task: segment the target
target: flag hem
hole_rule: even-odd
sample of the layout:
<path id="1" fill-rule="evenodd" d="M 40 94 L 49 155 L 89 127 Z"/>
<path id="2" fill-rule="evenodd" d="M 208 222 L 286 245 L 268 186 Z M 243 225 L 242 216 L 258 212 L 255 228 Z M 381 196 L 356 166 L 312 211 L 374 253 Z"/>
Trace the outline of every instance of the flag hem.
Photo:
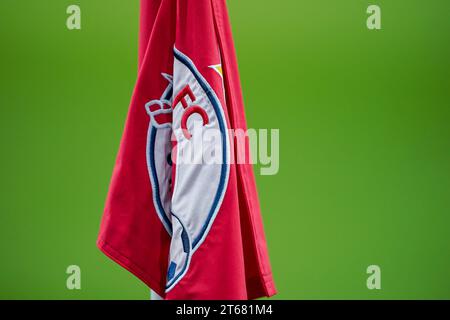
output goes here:
<path id="1" fill-rule="evenodd" d="M 105 254 L 109 258 L 116 263 L 128 271 L 135 276 L 144 283 L 152 290 L 162 297 L 165 297 L 165 292 L 161 290 L 160 286 L 158 286 L 158 282 L 156 281 L 136 264 L 132 262 L 131 258 L 126 257 L 104 241 L 102 238 L 97 241 L 97 246 L 101 252 Z M 257 282 L 261 281 L 261 277 L 262 277 L 265 288 L 264 292 L 259 292 L 253 295 L 249 293 L 247 299 L 252 300 L 265 297 L 270 297 L 274 296 L 278 292 L 275 288 L 274 282 L 271 274 L 259 276 Z M 253 281 L 249 280 L 249 284 Z"/>
<path id="2" fill-rule="evenodd" d="M 135 263 L 133 263 L 131 259 L 126 257 L 104 241 L 103 239 L 98 239 L 97 246 L 101 252 L 102 252 L 109 258 L 138 278 L 140 280 L 146 284 L 149 288 L 156 292 L 159 296 L 164 297 L 165 293 L 163 289 L 158 285 L 158 281 L 156 281 L 149 275 L 144 271 Z"/>

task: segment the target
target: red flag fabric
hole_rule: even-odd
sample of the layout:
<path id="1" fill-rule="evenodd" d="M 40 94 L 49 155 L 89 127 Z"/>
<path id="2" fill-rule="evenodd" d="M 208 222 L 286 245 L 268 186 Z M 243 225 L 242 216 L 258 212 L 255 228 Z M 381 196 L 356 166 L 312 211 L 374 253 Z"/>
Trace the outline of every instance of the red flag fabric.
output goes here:
<path id="1" fill-rule="evenodd" d="M 249 159 L 248 145 L 238 151 L 233 130 L 247 130 L 237 64 L 225 0 L 141 0 L 141 15 L 139 53 L 139 72 L 111 182 L 97 244 L 105 254 L 138 277 L 164 299 L 252 299 L 276 294 L 269 261 L 252 166 L 249 162 L 240 164 L 236 159 L 238 154 L 244 152 L 245 159 Z M 205 154 L 210 156 L 213 161 L 204 161 Z M 211 131 L 209 139 L 204 138 Z"/>

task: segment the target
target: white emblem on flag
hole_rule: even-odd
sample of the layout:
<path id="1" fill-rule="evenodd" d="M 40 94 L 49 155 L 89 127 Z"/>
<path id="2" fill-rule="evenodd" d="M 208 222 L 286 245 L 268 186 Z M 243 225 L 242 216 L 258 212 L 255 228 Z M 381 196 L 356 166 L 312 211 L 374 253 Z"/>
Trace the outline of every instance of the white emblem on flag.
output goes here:
<path id="1" fill-rule="evenodd" d="M 221 163 L 207 164 L 198 164 L 185 161 L 185 155 L 177 148 L 174 188 L 171 202 L 172 226 L 172 238 L 170 250 L 170 258 L 167 277 L 166 291 L 170 291 L 182 278 L 187 273 L 192 255 L 204 241 L 210 229 L 221 206 L 228 183 L 230 147 L 225 115 L 220 101 L 215 92 L 188 57 L 174 48 L 173 111 L 172 129 L 179 145 L 196 143 L 194 126 L 196 122 L 200 122 L 205 128 L 219 130 L 221 134 L 220 141 L 212 141 L 206 142 L 201 139 L 202 149 L 220 149 L 222 159 Z M 221 148 L 216 148 L 219 143 Z"/>

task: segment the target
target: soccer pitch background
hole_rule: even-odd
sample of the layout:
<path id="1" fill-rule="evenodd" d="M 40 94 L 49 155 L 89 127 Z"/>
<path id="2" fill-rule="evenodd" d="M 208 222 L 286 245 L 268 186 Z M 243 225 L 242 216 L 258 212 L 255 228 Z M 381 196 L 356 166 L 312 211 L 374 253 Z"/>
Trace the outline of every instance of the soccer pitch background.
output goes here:
<path id="1" fill-rule="evenodd" d="M 445 0 L 349 1 L 319 0 L 242 1 L 228 0 L 246 107 L 249 128 L 280 129 L 280 170 L 275 176 L 261 176 L 257 165 L 255 170 L 271 263 L 278 292 L 274 299 L 450 299 L 450 2 Z M 71 1 L 59 0 L 1 0 L 0 5 L 0 137 L 2 149 L 0 164 L 1 179 L 0 206 L 0 299 L 149 299 L 149 289 L 135 277 L 104 256 L 95 245 L 108 187 L 137 73 L 139 1 L 108 0 Z M 68 30 L 66 9 L 71 3 L 81 7 L 81 30 Z M 369 30 L 366 25 L 368 5 L 381 7 L 381 30 Z M 78 265 L 81 269 L 81 290 L 67 290 L 68 265 Z M 367 286 L 367 267 L 378 265 L 381 271 L 381 289 L 369 290 Z"/>

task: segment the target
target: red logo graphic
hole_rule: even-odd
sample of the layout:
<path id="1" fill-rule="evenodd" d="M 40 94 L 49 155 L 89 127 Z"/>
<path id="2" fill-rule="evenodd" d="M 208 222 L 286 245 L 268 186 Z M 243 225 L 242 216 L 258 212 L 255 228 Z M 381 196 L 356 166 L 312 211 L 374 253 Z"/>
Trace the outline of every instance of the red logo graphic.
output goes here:
<path id="1" fill-rule="evenodd" d="M 177 104 L 181 102 L 183 107 L 185 110 L 181 120 L 181 127 L 183 131 L 184 136 L 189 140 L 192 136 L 187 127 L 187 122 L 190 116 L 194 114 L 197 114 L 201 116 L 203 123 L 203 125 L 207 125 L 209 122 L 209 118 L 206 112 L 203 108 L 198 105 L 195 105 L 196 97 L 191 89 L 189 85 L 188 85 L 182 89 L 176 97 L 173 104 L 174 108 Z M 194 105 L 189 106 L 186 100 L 187 95 Z"/>

